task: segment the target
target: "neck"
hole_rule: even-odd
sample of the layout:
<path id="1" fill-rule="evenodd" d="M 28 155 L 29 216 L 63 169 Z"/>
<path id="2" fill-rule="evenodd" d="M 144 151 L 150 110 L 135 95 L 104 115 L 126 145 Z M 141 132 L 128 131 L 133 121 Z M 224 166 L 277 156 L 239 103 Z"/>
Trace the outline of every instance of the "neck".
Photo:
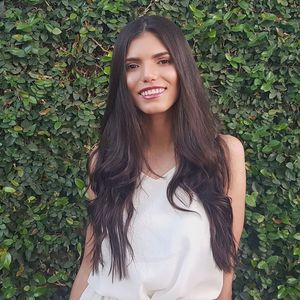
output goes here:
<path id="1" fill-rule="evenodd" d="M 145 121 L 144 126 L 146 137 L 146 142 L 144 150 L 144 153 L 147 166 L 143 166 L 143 170 L 151 169 L 151 172 L 156 172 L 159 174 L 165 174 L 166 170 L 168 170 L 176 164 L 175 157 L 174 144 L 172 134 L 172 126 L 171 117 L 169 113 L 163 113 L 165 114 L 148 115 Z"/>
<path id="2" fill-rule="evenodd" d="M 147 140 L 146 148 L 152 152 L 169 151 L 173 149 L 173 143 L 171 127 L 171 119 L 169 114 L 161 114 L 157 115 L 153 115 L 146 118 L 145 125 L 145 129 Z"/>

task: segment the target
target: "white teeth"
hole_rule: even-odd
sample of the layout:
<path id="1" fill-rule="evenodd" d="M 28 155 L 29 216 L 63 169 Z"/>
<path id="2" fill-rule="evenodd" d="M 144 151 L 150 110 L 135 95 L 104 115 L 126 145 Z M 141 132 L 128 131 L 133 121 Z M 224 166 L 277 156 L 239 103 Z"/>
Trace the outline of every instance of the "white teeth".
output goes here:
<path id="1" fill-rule="evenodd" d="M 162 93 L 165 89 L 163 88 L 159 88 L 155 89 L 148 90 L 141 92 L 142 97 L 143 96 L 146 96 L 151 95 L 158 94 Z"/>

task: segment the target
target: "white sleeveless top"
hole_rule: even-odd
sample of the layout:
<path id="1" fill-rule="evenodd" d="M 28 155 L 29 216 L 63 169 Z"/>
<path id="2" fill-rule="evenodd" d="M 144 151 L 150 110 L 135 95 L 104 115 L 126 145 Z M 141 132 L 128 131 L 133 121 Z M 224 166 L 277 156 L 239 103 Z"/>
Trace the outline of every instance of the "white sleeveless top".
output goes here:
<path id="1" fill-rule="evenodd" d="M 107 257 L 105 267 L 99 267 L 99 273 L 91 274 L 88 279 L 88 286 L 79 300 L 180 300 L 209 300 L 216 299 L 221 291 L 223 283 L 223 272 L 217 267 L 213 258 L 210 242 L 210 235 L 208 218 L 200 201 L 195 197 L 190 206 L 188 195 L 182 190 L 178 190 L 175 199 L 175 203 L 194 212 L 184 212 L 173 208 L 168 201 L 166 193 L 168 185 L 175 171 L 175 166 L 161 178 L 155 179 L 143 174 L 141 184 L 136 190 L 133 199 L 135 210 L 128 236 L 134 252 L 134 260 L 129 257 L 128 268 L 129 277 L 120 281 L 116 275 L 113 282 L 109 272 L 110 265 L 108 241 L 103 242 L 103 258 Z"/>

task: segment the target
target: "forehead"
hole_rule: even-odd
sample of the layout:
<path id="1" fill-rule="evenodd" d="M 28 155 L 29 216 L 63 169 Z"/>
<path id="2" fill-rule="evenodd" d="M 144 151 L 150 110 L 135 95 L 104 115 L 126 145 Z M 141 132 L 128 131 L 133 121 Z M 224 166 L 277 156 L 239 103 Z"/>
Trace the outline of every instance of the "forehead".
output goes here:
<path id="1" fill-rule="evenodd" d="M 126 56 L 127 58 L 132 57 L 141 57 L 167 51 L 169 50 L 166 47 L 156 35 L 150 32 L 143 32 L 143 33 L 134 39 L 133 39 L 128 48 L 127 54 Z"/>

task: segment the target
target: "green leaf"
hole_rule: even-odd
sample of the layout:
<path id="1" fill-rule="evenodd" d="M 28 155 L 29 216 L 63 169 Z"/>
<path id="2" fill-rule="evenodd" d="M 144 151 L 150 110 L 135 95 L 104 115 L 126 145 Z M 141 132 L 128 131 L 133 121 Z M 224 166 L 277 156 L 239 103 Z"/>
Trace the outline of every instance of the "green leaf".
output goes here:
<path id="1" fill-rule="evenodd" d="M 261 90 L 262 90 L 266 92 L 270 91 L 272 87 L 272 83 L 271 82 L 267 82 L 265 83 L 261 86 Z"/>
<path id="2" fill-rule="evenodd" d="M 261 15 L 262 19 L 265 21 L 275 21 L 277 18 L 277 16 L 271 13 L 269 13 L 263 12 Z"/>
<path id="3" fill-rule="evenodd" d="M 110 55 L 106 55 L 101 57 L 101 61 L 105 63 L 106 62 L 111 62 L 112 58 L 112 56 Z"/>
<path id="4" fill-rule="evenodd" d="M 297 284 L 298 280 L 297 279 L 292 277 L 293 278 L 288 278 L 287 283 L 287 284 L 292 285 L 293 285 Z"/>
<path id="5" fill-rule="evenodd" d="M 273 267 L 274 266 L 278 263 L 279 259 L 279 256 L 275 255 L 272 255 L 274 256 L 270 256 L 267 260 L 267 263 L 269 267 Z"/>
<path id="6" fill-rule="evenodd" d="M 27 145 L 27 147 L 30 151 L 35 152 L 39 151 L 38 150 L 38 148 L 36 144 L 31 143 Z"/>
<path id="7" fill-rule="evenodd" d="M 14 128 L 14 131 L 19 132 L 23 131 L 23 128 L 19 126 L 14 126 L 13 130 Z"/>
<path id="8" fill-rule="evenodd" d="M 300 241 L 300 233 L 296 233 L 296 235 L 295 233 L 293 237 L 295 237 L 293 238 Z"/>
<path id="9" fill-rule="evenodd" d="M 239 1 L 238 4 L 241 8 L 247 11 L 248 9 L 249 11 L 249 3 L 246 3 L 248 2 L 241 0 L 243 1 Z"/>
<path id="10" fill-rule="evenodd" d="M 81 36 L 82 35 L 86 35 L 88 32 L 87 28 L 86 27 L 82 27 L 79 32 Z"/>
<path id="11" fill-rule="evenodd" d="M 20 58 L 24 58 L 26 55 L 25 51 L 22 49 L 17 48 L 13 48 L 8 50 L 11 54 Z"/>
<path id="12" fill-rule="evenodd" d="M 282 111 L 278 110 L 279 109 L 271 109 L 268 111 L 268 115 L 273 116 L 274 116 Z"/>
<path id="13" fill-rule="evenodd" d="M 51 24 L 45 24 L 46 29 L 50 32 L 52 33 L 52 32 L 54 28 Z"/>
<path id="14" fill-rule="evenodd" d="M 62 125 L 63 124 L 59 121 L 58 121 L 54 123 L 54 127 L 56 130 L 59 129 Z"/>
<path id="15" fill-rule="evenodd" d="M 212 30 L 208 32 L 208 37 L 211 38 L 215 38 L 216 36 L 216 30 Z"/>
<path id="16" fill-rule="evenodd" d="M 69 225 L 73 225 L 74 224 L 74 220 L 72 218 L 68 217 L 67 216 L 66 221 Z"/>
<path id="17" fill-rule="evenodd" d="M 230 19 L 233 14 L 233 12 L 232 11 L 228 11 L 228 13 L 227 11 L 223 17 L 224 21 L 226 21 Z"/>
<path id="18" fill-rule="evenodd" d="M 300 257 L 300 247 L 296 247 L 296 245 L 293 250 L 293 255 L 298 256 Z"/>
<path id="19" fill-rule="evenodd" d="M 23 35 L 19 34 L 16 34 L 12 36 L 12 38 L 18 41 L 21 41 L 23 39 Z"/>
<path id="20" fill-rule="evenodd" d="M 29 99 L 28 97 L 30 103 L 35 104 L 37 104 L 37 99 L 35 97 L 31 96 L 29 96 Z"/>
<path id="21" fill-rule="evenodd" d="M 76 248 L 80 258 L 81 255 L 82 253 L 82 247 L 81 243 L 77 243 Z"/>
<path id="22" fill-rule="evenodd" d="M 278 299 L 284 299 L 288 294 L 288 292 L 286 288 L 284 287 L 283 287 L 279 289 L 277 296 Z"/>
<path id="23" fill-rule="evenodd" d="M 23 40 L 26 42 L 31 41 L 34 39 L 29 35 L 25 34 L 23 37 Z"/>
<path id="24" fill-rule="evenodd" d="M 52 237 L 51 236 L 47 234 L 48 235 L 46 235 L 42 238 L 46 241 L 51 241 L 52 239 Z"/>
<path id="25" fill-rule="evenodd" d="M 252 192 L 251 195 L 248 195 L 247 193 L 246 198 L 246 204 L 251 207 L 256 207 L 256 199 L 258 195 L 258 192 Z"/>
<path id="26" fill-rule="evenodd" d="M 34 202 L 36 199 L 36 197 L 35 196 L 31 196 L 27 198 L 27 202 L 30 203 Z"/>
<path id="27" fill-rule="evenodd" d="M 79 190 L 83 190 L 85 187 L 85 185 L 84 180 L 83 182 L 80 178 L 76 178 L 75 181 L 75 183 L 77 187 Z"/>
<path id="28" fill-rule="evenodd" d="M 284 6 L 288 6 L 288 4 L 289 4 L 287 0 L 277 0 L 277 3 L 283 5 Z"/>
<path id="29" fill-rule="evenodd" d="M 14 242 L 14 240 L 12 239 L 6 239 L 3 241 L 3 245 L 8 247 L 12 245 Z"/>
<path id="30" fill-rule="evenodd" d="M 59 279 L 58 275 L 52 275 L 52 276 L 48 278 L 47 282 L 50 283 L 54 283 L 58 281 Z"/>
<path id="31" fill-rule="evenodd" d="M 34 281 L 41 285 L 43 285 L 47 282 L 45 276 L 43 274 L 39 273 L 35 274 L 33 276 Z"/>
<path id="32" fill-rule="evenodd" d="M 68 204 L 69 202 L 68 198 L 66 197 L 60 197 L 62 198 L 57 198 L 57 199 L 54 204 L 55 207 L 64 206 Z"/>
<path id="33" fill-rule="evenodd" d="M 69 20 L 73 20 L 77 18 L 77 14 L 75 13 L 71 13 L 69 18 L 71 19 Z"/>
<path id="34" fill-rule="evenodd" d="M 256 212 L 255 211 L 252 215 L 253 219 L 258 223 L 262 223 L 264 220 L 264 216 Z"/>
<path id="35" fill-rule="evenodd" d="M 104 69 L 104 73 L 105 75 L 109 75 L 110 73 L 110 66 L 106 66 Z"/>
<path id="36" fill-rule="evenodd" d="M 266 269 L 268 266 L 266 262 L 267 261 L 260 261 L 257 266 L 258 269 Z"/>
<path id="37" fill-rule="evenodd" d="M 4 192 L 9 193 L 15 193 L 16 191 L 13 187 L 9 187 L 7 186 L 3 188 Z"/>
<path id="38" fill-rule="evenodd" d="M 240 24 L 238 25 L 232 26 L 231 29 L 232 32 L 242 32 L 244 29 L 244 24 Z"/>
<path id="39" fill-rule="evenodd" d="M 17 181 L 13 179 L 9 182 L 12 182 L 10 183 L 16 187 L 18 187 L 20 185 L 18 181 L 17 183 Z"/>
<path id="40" fill-rule="evenodd" d="M 193 12 L 195 12 L 197 9 L 195 5 L 194 4 L 190 4 L 189 7 L 189 9 Z"/>
<path id="41" fill-rule="evenodd" d="M 262 148 L 262 152 L 264 153 L 268 153 L 272 152 L 272 147 L 270 145 L 266 145 Z"/>
<path id="42" fill-rule="evenodd" d="M 49 292 L 49 288 L 47 287 L 37 287 L 34 289 L 34 293 L 33 295 L 35 298 L 34 299 L 46 294 Z"/>
<path id="43" fill-rule="evenodd" d="M 32 25 L 28 23 L 24 23 L 20 22 L 16 25 L 16 29 L 24 32 L 28 33 L 32 31 Z"/>
<path id="44" fill-rule="evenodd" d="M 232 58 L 230 54 L 229 53 L 225 53 L 225 58 L 229 61 L 231 61 Z"/>
<path id="45" fill-rule="evenodd" d="M 24 173 L 24 169 L 20 167 L 19 168 L 18 166 L 17 171 L 19 177 L 23 177 Z"/>
<path id="46" fill-rule="evenodd" d="M 5 269 L 9 270 L 12 259 L 11 254 L 8 252 L 6 252 L 0 256 L 0 269 L 6 268 Z"/>
<path id="47" fill-rule="evenodd" d="M 288 124 L 286 123 L 281 123 L 274 126 L 274 128 L 275 130 L 280 131 L 285 129 L 288 128 Z"/>
<path id="48" fill-rule="evenodd" d="M 54 28 L 52 31 L 52 32 L 54 35 L 58 35 L 62 33 L 62 31 L 58 28 Z"/>
<path id="49" fill-rule="evenodd" d="M 212 18 L 207 20 L 203 23 L 203 27 L 205 28 L 210 27 L 216 23 L 216 19 L 214 18 Z"/>

